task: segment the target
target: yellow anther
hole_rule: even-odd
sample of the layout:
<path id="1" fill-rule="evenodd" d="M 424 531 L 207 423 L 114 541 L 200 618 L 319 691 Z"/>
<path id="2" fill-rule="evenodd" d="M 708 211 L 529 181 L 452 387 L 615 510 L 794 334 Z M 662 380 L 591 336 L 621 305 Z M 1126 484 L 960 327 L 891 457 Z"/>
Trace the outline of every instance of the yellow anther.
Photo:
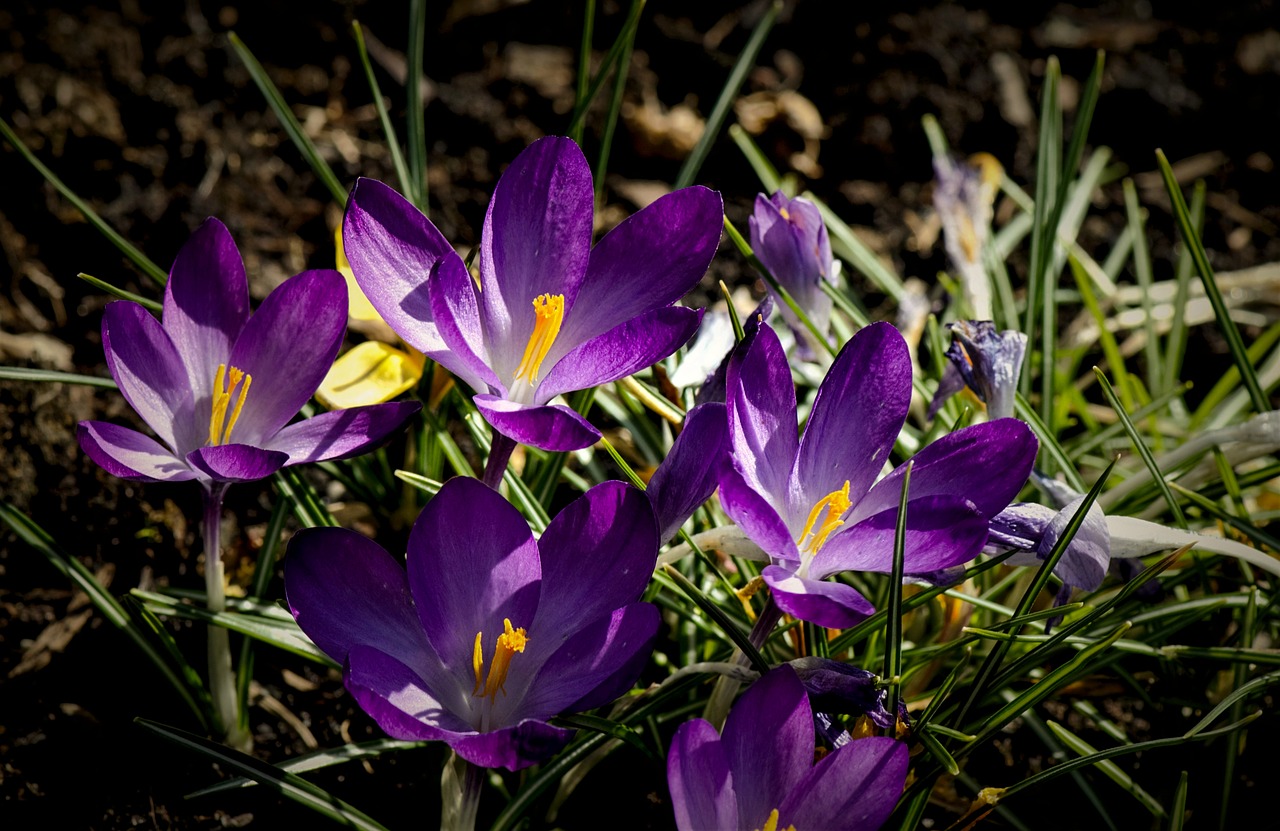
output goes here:
<path id="1" fill-rule="evenodd" d="M 790 212 L 784 207 L 779 209 L 780 214 L 785 221 L 790 221 Z"/>
<path id="2" fill-rule="evenodd" d="M 472 695 L 495 698 L 499 690 L 505 694 L 504 686 L 511 659 L 515 653 L 524 651 L 528 641 L 525 628 L 514 629 L 509 619 L 504 619 L 504 632 L 498 636 L 492 661 L 482 691 L 480 682 L 483 659 L 481 642 L 482 632 L 477 633 L 473 654 L 473 668 L 475 673 L 476 685 Z"/>
<path id="3" fill-rule="evenodd" d="M 779 811 L 773 808 L 763 827 L 758 831 L 796 831 L 794 825 L 790 825 L 783 829 L 779 829 Z"/>
<path id="4" fill-rule="evenodd" d="M 525 378 L 531 385 L 537 382 L 541 364 L 554 343 L 562 324 L 564 313 L 564 295 L 557 295 L 544 294 L 534 299 L 535 324 L 521 361 L 514 375 L 515 379 Z"/>
<path id="5" fill-rule="evenodd" d="M 985 189 L 989 189 L 990 194 L 987 198 L 988 203 L 994 200 L 995 193 L 1003 177 L 1004 171 L 1000 162 L 992 154 L 981 152 L 969 157 L 968 163 L 979 171 L 982 183 Z"/>
<path id="6" fill-rule="evenodd" d="M 482 632 L 477 632 L 474 643 L 473 654 L 473 667 L 475 678 L 475 685 L 473 689 L 473 696 L 479 696 L 483 688 L 484 684 L 482 673 L 483 663 Z"/>
<path id="7" fill-rule="evenodd" d="M 227 364 L 220 364 L 217 371 L 213 389 L 208 444 L 214 446 L 229 443 L 233 429 L 242 411 L 252 379 L 250 375 L 233 366 L 228 369 Z M 228 418 L 227 411 L 233 395 L 239 388 L 235 403 Z"/>
<path id="8" fill-rule="evenodd" d="M 847 479 L 841 489 L 831 492 L 815 503 L 809 515 L 801 535 L 797 538 L 796 543 L 805 554 L 816 554 L 825 543 L 828 537 L 839 527 L 844 524 L 841 518 L 852 506 L 849 496 L 850 483 Z M 823 523 L 815 530 L 814 526 L 821 517 Z"/>

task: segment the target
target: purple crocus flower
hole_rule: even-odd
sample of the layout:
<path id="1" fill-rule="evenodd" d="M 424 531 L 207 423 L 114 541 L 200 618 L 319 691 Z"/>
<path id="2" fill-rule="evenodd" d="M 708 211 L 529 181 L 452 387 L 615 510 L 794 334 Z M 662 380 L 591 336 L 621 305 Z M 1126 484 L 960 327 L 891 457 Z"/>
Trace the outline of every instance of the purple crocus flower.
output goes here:
<path id="1" fill-rule="evenodd" d="M 869 602 L 850 586 L 823 579 L 846 570 L 891 572 L 903 467 L 876 482 L 906 418 L 911 396 L 911 362 L 903 337 L 888 323 L 876 323 L 861 330 L 841 350 L 818 390 L 803 436 L 797 440 L 795 389 L 786 357 L 775 333 L 766 325 L 739 346 L 728 372 L 728 414 L 732 464 L 720 480 L 723 509 L 773 562 L 761 573 L 780 609 L 792 616 L 837 629 L 850 626 L 874 611 Z M 931 573 L 972 559 L 987 540 L 988 519 L 1007 506 L 1027 479 L 1038 445 L 1027 426 L 1013 419 L 1001 419 L 956 431 L 921 449 L 912 460 L 905 544 L 905 573 Z"/>
<path id="2" fill-rule="evenodd" d="M 1017 389 L 1027 342 L 1026 335 L 1015 330 L 998 331 L 991 320 L 956 321 L 948 326 L 954 338 L 946 353 L 949 362 L 928 409 L 927 417 L 932 419 L 947 399 L 967 386 L 986 404 L 990 419 L 1006 418 L 1014 415 Z"/>
<path id="3" fill-rule="evenodd" d="M 758 193 L 753 213 L 749 220 L 750 240 L 753 251 L 770 273 L 805 312 L 818 330 L 825 335 L 828 329 L 832 304 L 831 298 L 821 290 L 821 281 L 837 282 L 838 265 L 833 256 L 827 232 L 817 206 L 802 197 L 788 198 L 778 190 L 770 198 Z M 778 302 L 780 312 L 800 343 L 811 354 L 822 348 L 821 344 L 811 344 L 812 335 L 786 303 Z"/>
<path id="4" fill-rule="evenodd" d="M 465 760 L 480 766 L 519 769 L 548 758 L 568 740 L 571 732 L 546 723 L 555 715 L 605 705 L 631 687 L 648 658 L 660 622 L 656 607 L 638 600 L 648 582 L 657 556 L 657 528 L 644 494 L 620 482 L 607 482 L 591 489 L 556 516 L 536 542 L 518 510 L 476 479 L 460 478 L 447 482 L 421 513 L 410 534 L 405 568 L 381 547 L 352 531 L 324 528 L 301 531 L 290 544 L 284 579 L 288 604 L 301 628 L 323 651 L 344 664 L 344 682 L 359 703 L 389 735 L 405 740 L 444 740 Z"/>
<path id="5" fill-rule="evenodd" d="M 816 746 L 812 711 L 804 688 L 793 669 L 785 665 L 768 672 L 740 698 L 730 713 L 721 736 L 707 720 L 695 719 L 681 725 L 671 743 L 667 773 L 678 830 L 726 829 L 782 831 L 787 828 L 844 831 L 875 831 L 887 820 L 903 790 L 909 763 L 907 745 L 885 736 L 857 739 L 813 762 Z"/>
<path id="6" fill-rule="evenodd" d="M 286 465 L 350 457 L 366 451 L 400 427 L 421 406 L 415 402 L 390 403 L 331 412 L 292 424 L 288 423 L 316 390 L 335 358 L 346 327 L 346 290 L 342 276 L 333 270 L 306 271 L 282 283 L 250 317 L 247 279 L 238 250 L 223 223 L 211 218 L 198 229 L 177 254 L 165 291 L 162 324 L 139 304 L 120 300 L 107 305 L 101 329 L 108 368 L 123 396 L 161 440 L 107 422 L 81 421 L 77 435 L 84 451 L 112 475 L 141 482 L 199 480 L 208 489 L 224 483 L 261 479 Z"/>
<path id="7" fill-rule="evenodd" d="M 988 546 L 1000 552 L 1012 549 L 1018 552 L 1006 562 L 1010 565 L 1039 565 L 1050 553 L 1084 502 L 1085 495 L 1078 495 L 1059 511 L 1034 503 L 1018 503 L 1011 505 L 991 519 Z M 1106 575 L 1111 557 L 1111 538 L 1105 513 L 1094 503 L 1086 514 L 1083 521 L 1054 570 L 1064 584 L 1058 603 L 1066 603 L 1073 587 L 1091 590 L 1098 588 Z"/>
<path id="8" fill-rule="evenodd" d="M 659 465 L 650 479 L 646 491 L 658 522 L 660 542 L 670 541 L 680 528 L 715 491 L 722 467 L 727 463 L 728 442 L 725 404 L 708 402 L 694 407 L 686 414 L 684 427 L 668 454 Z"/>
<path id="9" fill-rule="evenodd" d="M 593 186 L 590 169 L 578 146 L 568 138 L 548 137 L 535 142 L 519 155 L 498 181 L 484 221 L 477 284 L 438 229 L 401 195 L 379 182 L 361 178 L 353 190 L 344 223 L 345 248 L 357 281 L 379 313 L 404 340 L 447 368 L 476 391 L 475 405 L 497 432 L 518 442 L 558 452 L 590 446 L 601 434 L 584 419 L 565 406 L 548 404 L 555 396 L 623 378 L 668 356 L 688 340 L 698 326 L 701 312 L 672 305 L 703 276 L 717 247 L 723 225 L 720 194 L 702 187 L 685 188 L 663 197 L 617 226 L 592 249 Z"/>

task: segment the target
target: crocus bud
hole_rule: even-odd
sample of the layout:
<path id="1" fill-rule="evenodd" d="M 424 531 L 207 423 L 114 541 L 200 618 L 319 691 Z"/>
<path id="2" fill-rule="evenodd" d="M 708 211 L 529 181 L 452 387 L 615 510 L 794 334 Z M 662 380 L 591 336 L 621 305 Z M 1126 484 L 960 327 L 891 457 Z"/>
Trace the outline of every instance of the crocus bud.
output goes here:
<path id="1" fill-rule="evenodd" d="M 763 264 L 808 316 L 825 338 L 828 331 L 832 301 L 821 289 L 820 280 L 835 283 L 838 267 L 833 257 L 827 231 L 816 206 L 802 197 L 788 199 L 780 190 L 767 199 L 763 194 L 757 195 L 754 211 L 749 221 L 751 247 Z M 780 302 L 779 307 L 784 318 L 804 348 L 812 353 L 819 344 L 811 343 L 812 335 L 801 323 L 789 306 Z"/>

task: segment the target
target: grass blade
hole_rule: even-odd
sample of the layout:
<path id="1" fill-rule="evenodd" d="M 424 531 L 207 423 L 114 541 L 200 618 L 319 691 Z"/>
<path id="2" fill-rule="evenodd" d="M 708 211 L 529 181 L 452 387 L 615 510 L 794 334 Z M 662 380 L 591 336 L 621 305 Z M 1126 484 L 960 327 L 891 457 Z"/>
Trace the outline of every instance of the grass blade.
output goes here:
<path id="1" fill-rule="evenodd" d="M 579 96 L 566 131 L 567 135 L 581 134 L 583 119 L 609 73 L 620 58 L 623 51 L 629 47 L 625 45 L 634 39 L 641 12 L 644 7 L 644 1 L 633 4 L 620 33 L 606 54 L 595 77 L 591 81 L 585 94 Z"/>
<path id="2" fill-rule="evenodd" d="M 428 196 L 425 123 L 425 108 L 422 101 L 423 69 L 426 22 L 426 0 L 410 0 L 409 11 L 409 37 L 406 59 L 407 72 L 406 79 L 406 117 L 408 164 L 412 200 L 419 209 L 426 213 Z"/>
<path id="3" fill-rule="evenodd" d="M 378 83 L 368 54 L 362 26 L 358 21 L 353 21 L 352 29 L 360 59 L 383 130 L 402 193 L 413 194 L 412 179 L 401 149 L 396 132 L 390 118 L 380 87 Z M 425 211 L 425 198 L 419 207 Z"/>
<path id="4" fill-rule="evenodd" d="M 1180 528 L 1187 530 L 1188 526 L 1184 515 L 1167 482 L 1157 466 L 1153 456 L 1130 419 L 1124 407 L 1117 397 L 1105 375 L 1099 368 L 1093 369 L 1097 376 L 1103 393 L 1123 425 L 1130 439 L 1164 497 Z"/>
<path id="5" fill-rule="evenodd" d="M 1167 815 L 1162 805 L 1113 762 L 1109 760 L 1102 760 L 1096 764 L 1104 774 L 1132 796 L 1155 817 L 1163 817 Z M 1063 744 L 1082 757 L 1090 757 L 1100 753 L 1096 748 L 1057 722 L 1049 721 L 1047 726 Z"/>
<path id="6" fill-rule="evenodd" d="M 1046 402 L 1052 402 L 1052 369 L 1053 341 L 1057 334 L 1052 324 L 1055 317 L 1052 310 L 1043 310 L 1040 306 L 1051 306 L 1054 301 L 1054 292 L 1044 285 L 1049 256 L 1046 250 L 1053 245 L 1056 225 L 1050 226 L 1054 198 L 1057 192 L 1057 178 L 1060 172 L 1058 160 L 1061 149 L 1061 110 L 1058 94 L 1060 67 L 1057 58 L 1051 55 L 1047 62 L 1041 100 L 1035 193 L 1032 222 L 1031 261 L 1028 277 L 1026 318 L 1023 330 L 1028 335 L 1028 342 L 1034 344 L 1038 317 L 1043 341 L 1048 341 L 1047 351 L 1042 347 L 1042 418 L 1046 425 L 1052 425 L 1051 405 L 1046 416 Z M 1022 376 L 1023 395 L 1029 395 L 1033 349 L 1027 349 L 1027 364 Z"/>
<path id="7" fill-rule="evenodd" d="M 894 556 L 889 585 L 889 596 L 886 605 L 887 617 L 885 631 L 884 677 L 888 683 L 886 705 L 890 713 L 897 714 L 900 682 L 902 671 L 902 585 L 904 571 L 906 522 L 909 486 L 913 463 L 908 460 L 903 473 L 894 543 Z M 895 724 L 887 728 L 887 736 L 896 737 L 896 718 Z M 953 759 L 951 765 L 956 766 Z"/>
<path id="8" fill-rule="evenodd" d="M 337 748 L 323 749 L 289 759 L 275 766 L 279 771 L 295 774 L 322 769 L 351 761 L 374 758 L 391 751 L 415 749 L 427 746 L 425 742 L 405 741 L 393 739 L 378 739 L 366 742 L 348 744 Z M 255 786 L 257 782 L 251 778 L 237 777 L 187 794 L 184 798 L 189 799 Z"/>
<path id="9" fill-rule="evenodd" d="M 586 0 L 584 6 L 583 29 L 580 47 L 576 84 L 576 103 L 586 100 L 588 87 L 590 80 L 590 63 L 594 30 L 594 23 L 596 8 L 596 0 Z M 583 134 L 582 123 L 578 122 L 576 129 L 570 132 L 570 136 L 577 144 L 582 145 Z"/>
<path id="10" fill-rule="evenodd" d="M 153 300 L 117 287 L 112 284 L 81 271 L 77 277 L 92 286 L 113 296 L 139 304 L 154 314 L 160 314 L 162 310 L 162 304 Z"/>
<path id="11" fill-rule="evenodd" d="M 1180 253 L 1176 269 L 1176 291 L 1173 303 L 1173 316 L 1166 343 L 1164 366 L 1166 374 L 1165 389 L 1171 389 L 1180 377 L 1188 338 L 1185 313 L 1189 296 L 1191 272 L 1194 264 L 1186 245 Z M 1198 236 L 1203 226 L 1206 192 L 1206 184 L 1202 179 L 1196 181 L 1193 189 L 1190 207 L 1190 220 L 1192 229 Z"/>
<path id="12" fill-rule="evenodd" d="M 601 137 L 599 155 L 594 177 L 596 185 L 596 204 L 603 204 L 604 198 L 605 178 L 612 144 L 629 70 L 636 30 L 632 29 L 624 42 L 624 47 L 619 57 L 615 74 L 613 90 Z M 642 6 L 644 0 L 632 0 L 632 13 L 638 15 L 638 7 Z"/>
<path id="13" fill-rule="evenodd" d="M 1142 290 L 1141 303 L 1144 314 L 1144 328 L 1146 335 L 1144 346 L 1147 388 L 1154 395 L 1162 392 L 1165 375 L 1161 363 L 1158 338 L 1152 311 L 1151 289 L 1153 282 L 1151 258 L 1147 243 L 1145 224 L 1146 219 L 1139 203 L 1135 184 L 1131 178 L 1127 178 L 1122 182 L 1128 223 L 1133 235 L 1133 264 L 1138 283 Z"/>
<path id="14" fill-rule="evenodd" d="M 118 389 L 116 383 L 111 379 L 52 370 L 21 367 L 0 367 L 0 379 L 4 379 L 40 383 L 66 383 L 104 388 L 114 390 Z"/>

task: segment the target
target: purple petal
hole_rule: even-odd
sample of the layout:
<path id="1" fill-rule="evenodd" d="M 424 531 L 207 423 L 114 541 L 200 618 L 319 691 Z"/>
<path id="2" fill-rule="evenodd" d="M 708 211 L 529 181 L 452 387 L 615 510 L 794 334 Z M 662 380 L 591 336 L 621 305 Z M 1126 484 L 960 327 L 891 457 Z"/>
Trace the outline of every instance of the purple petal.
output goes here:
<path id="1" fill-rule="evenodd" d="M 911 359 L 903 337 L 891 324 L 881 322 L 863 328 L 841 350 L 819 388 L 796 458 L 793 487 L 800 499 L 799 508 L 806 517 L 812 506 L 848 481 L 850 498 L 855 502 L 866 493 L 884 465 L 906 417 L 911 397 Z"/>
<path id="2" fill-rule="evenodd" d="M 761 325 L 754 338 L 742 341 L 731 360 L 727 376 L 727 397 L 729 433 L 734 464 L 748 486 L 764 500 L 770 503 L 785 520 L 789 520 L 788 482 L 798 449 L 795 390 L 788 361 L 775 332 L 767 325 Z"/>
<path id="3" fill-rule="evenodd" d="M 249 317 L 249 294 L 244 266 L 238 250 L 227 228 L 217 218 L 208 218 L 192 235 L 179 251 L 170 271 L 170 278 L 165 288 L 163 311 L 163 326 L 186 365 L 192 397 L 202 401 L 211 395 L 218 365 L 226 361 L 236 340 Z"/>
<path id="4" fill-rule="evenodd" d="M 703 831 L 717 828 L 738 829 L 737 806 L 732 778 L 722 742 L 714 727 L 704 719 L 693 719 L 681 725 L 674 736 L 667 757 L 667 777 L 677 828 L 681 831 Z"/>
<path id="5" fill-rule="evenodd" d="M 1095 503 L 1086 514 L 1083 521 L 1054 570 L 1057 575 L 1068 585 L 1090 590 L 1096 589 L 1105 578 L 1110 559 L 1110 536 L 1104 513 Z M 1081 496 L 1069 504 L 1055 515 L 1045 530 L 1037 548 L 1037 556 L 1042 560 L 1047 558 L 1070 522 L 1080 510 L 1085 498 Z"/>
<path id="6" fill-rule="evenodd" d="M 473 400 L 478 410 L 496 431 L 526 445 L 552 451 L 567 451 L 580 449 L 594 444 L 601 435 L 586 419 L 565 405 L 526 406 L 492 395 L 476 395 Z"/>
<path id="7" fill-rule="evenodd" d="M 461 757 L 478 766 L 488 768 L 503 768 L 514 771 L 545 761 L 565 746 L 573 735 L 573 731 L 560 728 L 532 719 L 527 719 L 514 726 L 484 733 L 474 733 L 448 739 L 449 744 Z"/>
<path id="8" fill-rule="evenodd" d="M 519 705 L 519 712 L 532 718 L 550 718 L 561 713 L 595 708 L 613 701 L 632 687 L 649 659 L 661 619 L 656 607 L 647 603 L 634 603 L 617 610 L 564 639 L 559 649 L 545 661 Z M 531 648 L 540 639 L 562 642 L 557 632 L 541 625 L 529 631 Z"/>
<path id="9" fill-rule="evenodd" d="M 537 388 L 537 401 L 547 401 L 559 394 L 608 383 L 633 374 L 669 356 L 687 342 L 697 329 L 703 312 L 676 306 L 658 309 L 628 320 L 613 329 L 578 346 L 558 361 Z M 566 340 L 561 336 L 556 343 Z"/>
<path id="10" fill-rule="evenodd" d="M 1007 506 L 1026 482 L 1039 444 L 1024 422 L 1013 419 L 1001 419 L 968 427 L 945 436 L 919 451 L 912 459 L 910 494 L 912 500 L 932 495 L 962 497 L 972 502 L 984 516 L 993 517 Z M 900 499 L 901 481 L 906 466 L 900 466 L 879 482 L 854 510 L 849 519 L 851 524 L 873 514 L 896 507 Z"/>
<path id="11" fill-rule="evenodd" d="M 590 169 L 578 146 L 570 138 L 546 137 L 527 147 L 503 173 L 492 196 L 484 222 L 479 262 L 485 330 L 489 340 L 491 366 L 502 379 L 512 377 L 534 328 L 533 300 L 542 294 L 563 295 L 565 312 L 571 310 L 587 267 L 592 233 L 594 196 Z"/>
<path id="12" fill-rule="evenodd" d="M 774 600 L 783 611 L 793 617 L 830 628 L 847 628 L 860 622 L 875 612 L 874 606 L 858 592 L 846 584 L 799 577 L 786 567 L 772 565 L 765 568 L 761 574 L 772 591 Z"/>
<path id="13" fill-rule="evenodd" d="M 285 281 L 267 297 L 245 327 L 232 350 L 230 363 L 253 379 L 232 438 L 240 441 L 260 444 L 270 440 L 308 401 L 332 366 L 346 329 L 347 313 L 346 285 L 341 275 L 334 270 L 317 270 L 302 273 Z"/>
<path id="14" fill-rule="evenodd" d="M 535 624 L 540 641 L 530 643 L 530 654 L 549 655 L 585 626 L 604 623 L 612 612 L 638 600 L 653 575 L 659 543 L 655 521 L 643 492 L 622 482 L 612 481 L 595 486 L 561 510 L 549 524 L 539 541 L 542 587 Z"/>
<path id="15" fill-rule="evenodd" d="M 587 272 L 571 311 L 567 312 L 559 340 L 570 346 L 559 353 L 553 351 L 547 360 L 556 360 L 571 348 L 596 337 L 633 318 L 673 304 L 691 290 L 703 277 L 716 251 L 723 229 L 723 204 L 719 193 L 703 187 L 689 187 L 663 196 L 612 229 L 591 252 Z"/>
<path id="16" fill-rule="evenodd" d="M 793 670 L 784 666 L 765 674 L 732 707 L 722 733 L 722 745 L 731 772 L 738 805 L 739 827 L 761 828 L 771 812 L 780 806 L 786 796 L 812 766 L 815 744 L 812 714 L 804 688 Z"/>
<path id="17" fill-rule="evenodd" d="M 740 473 L 735 464 L 724 466 L 719 482 L 721 504 L 724 511 L 741 529 L 746 535 L 771 557 L 797 561 L 800 557 L 795 541 L 782 516 Z"/>
<path id="18" fill-rule="evenodd" d="M 405 401 L 366 406 L 328 412 L 284 427 L 265 445 L 266 449 L 284 452 L 289 456 L 288 465 L 347 458 L 367 452 L 386 440 L 403 427 L 405 422 L 422 408 L 417 401 Z"/>
<path id="19" fill-rule="evenodd" d="M 707 403 L 693 407 L 686 415 L 683 429 L 649 481 L 646 491 L 659 525 L 659 541 L 669 541 L 684 523 L 715 491 L 728 454 L 728 433 L 726 407 L 718 403 Z"/>
<path id="20" fill-rule="evenodd" d="M 160 323 L 138 304 L 118 300 L 107 305 L 102 322 L 103 348 L 109 369 L 125 399 L 162 440 L 177 452 L 198 446 L 207 438 L 208 422 L 197 424 L 191 386 L 183 360 Z"/>
<path id="21" fill-rule="evenodd" d="M 404 341 L 427 355 L 442 353 L 446 350 L 434 323 L 427 287 L 428 278 L 440 261 L 459 257 L 436 227 L 415 207 L 393 189 L 375 180 L 360 177 L 351 193 L 343 225 L 343 245 L 357 283 L 381 316 Z"/>
<path id="22" fill-rule="evenodd" d="M 259 480 L 277 471 L 288 462 L 287 454 L 243 444 L 229 444 L 195 449 L 186 455 L 186 462 L 218 482 L 245 482 Z"/>
<path id="23" fill-rule="evenodd" d="M 371 646 L 356 643 L 349 651 L 343 681 L 362 708 L 393 738 L 405 740 L 455 740 L 458 734 L 474 732 L 469 725 L 445 706 L 419 675 L 399 660 Z"/>
<path id="24" fill-rule="evenodd" d="M 298 625 L 321 650 L 342 664 L 350 651 L 359 644 L 375 648 L 411 667 L 438 664 L 418 621 L 404 568 L 383 547 L 353 531 L 337 528 L 315 528 L 299 531 L 289 543 L 284 576 L 286 601 Z"/>
<path id="25" fill-rule="evenodd" d="M 788 662 L 803 683 L 813 709 L 830 714 L 869 715 L 874 722 L 883 727 L 891 726 L 894 720 L 884 708 L 885 690 L 877 687 L 878 677 L 873 673 L 846 663 L 826 658 L 809 656 L 795 659 Z"/>
<path id="26" fill-rule="evenodd" d="M 455 256 L 443 260 L 438 264 L 427 284 L 432 311 L 440 337 L 448 345 L 448 349 L 431 356 L 478 392 L 485 393 L 493 388 L 505 393 L 505 387 L 486 362 L 488 354 L 476 297 L 476 287 L 460 258 Z"/>
<path id="27" fill-rule="evenodd" d="M 729 364 L 733 361 L 738 350 L 731 348 L 712 373 L 706 378 L 696 395 L 696 403 L 723 402 L 727 401 L 727 376 Z M 757 307 L 742 322 L 746 342 L 753 340 L 758 329 L 771 316 L 774 304 L 771 294 L 766 294 Z M 696 342 L 694 348 L 698 348 Z"/>
<path id="28" fill-rule="evenodd" d="M 1050 508 L 1034 503 L 1014 503 L 990 519 L 988 544 L 1019 549 L 1034 549 L 1057 512 Z"/>
<path id="29" fill-rule="evenodd" d="M 154 440 L 133 430 L 105 422 L 83 421 L 78 424 L 77 435 L 81 447 L 91 459 L 113 476 L 136 481 L 183 481 L 198 478 L 198 474 L 184 462 Z"/>
<path id="30" fill-rule="evenodd" d="M 530 626 L 538 606 L 540 575 L 538 548 L 523 517 L 510 503 L 478 480 L 458 477 L 446 483 L 420 514 L 409 536 L 407 561 L 408 579 L 422 626 L 437 655 L 448 670 L 464 679 L 473 678 L 472 658 L 476 633 L 483 633 L 484 655 L 490 655 L 507 618 L 516 629 Z M 513 676 L 520 662 L 518 657 L 511 667 Z"/>
<path id="31" fill-rule="evenodd" d="M 904 548 L 904 574 L 933 572 L 966 562 L 977 555 L 987 540 L 988 521 L 973 505 L 962 497 L 941 495 L 910 499 L 908 504 Z M 810 566 L 815 576 L 824 576 L 846 570 L 892 572 L 898 508 L 896 504 L 892 508 L 845 526 L 829 538 Z"/>
<path id="32" fill-rule="evenodd" d="M 948 362 L 944 368 L 943 373 L 933 397 L 927 409 L 926 418 L 932 422 L 937 413 L 950 397 L 964 389 L 966 385 L 964 378 L 954 364 Z"/>
<path id="33" fill-rule="evenodd" d="M 869 737 L 856 740 L 825 757 L 807 773 L 780 807 L 780 823 L 792 824 L 797 828 L 826 828 L 847 831 L 877 831 L 887 820 L 903 791 L 909 764 L 908 750 L 906 744 L 887 737 Z"/>

